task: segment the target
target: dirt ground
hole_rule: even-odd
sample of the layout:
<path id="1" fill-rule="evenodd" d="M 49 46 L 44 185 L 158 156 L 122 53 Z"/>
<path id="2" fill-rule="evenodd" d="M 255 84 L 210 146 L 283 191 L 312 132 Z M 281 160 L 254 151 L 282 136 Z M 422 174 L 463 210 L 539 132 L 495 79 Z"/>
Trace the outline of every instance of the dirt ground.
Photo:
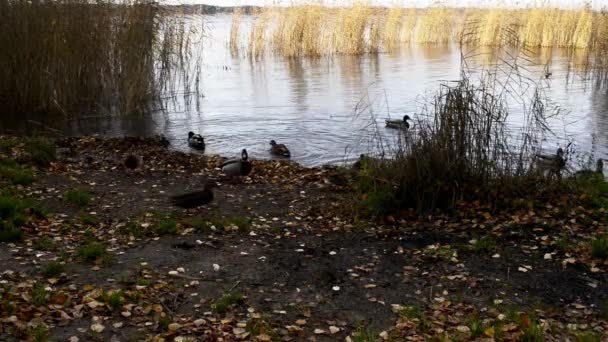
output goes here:
<path id="1" fill-rule="evenodd" d="M 472 220 L 450 220 L 442 217 L 396 221 L 390 225 L 351 219 L 357 197 L 344 181 L 346 170 L 331 168 L 308 169 L 287 161 L 253 161 L 254 171 L 244 179 L 227 179 L 220 174 L 221 158 L 174 152 L 147 140 L 83 138 L 59 142 L 59 161 L 36 171 L 36 182 L 20 189 L 27 197 L 34 198 L 50 211 L 49 217 L 26 228 L 23 242 L 0 243 L 0 277 L 6 298 L 22 309 L 9 311 L 7 303 L 0 307 L 0 340 L 34 339 L 33 327 L 44 324 L 48 340 L 66 341 L 213 340 L 397 340 L 454 339 L 521 340 L 534 335 L 533 327 L 540 327 L 544 340 L 579 340 L 585 336 L 607 340 L 608 334 L 605 312 L 608 301 L 608 267 L 603 263 L 591 263 L 556 250 L 555 241 L 569 222 L 550 218 L 496 221 L 485 225 Z M 211 204 L 188 210 L 172 207 L 168 196 L 200 188 L 206 178 L 219 181 Z M 79 258 L 79 249 L 87 239 L 103 243 L 108 257 L 91 262 Z M 90 203 L 81 209 L 66 202 L 66 192 L 75 189 L 91 194 Z M 140 150 L 145 164 L 136 171 L 125 170 L 121 163 L 126 153 Z M 154 234 L 149 231 L 167 216 L 176 223 L 177 231 L 170 234 Z M 28 294 L 37 283 L 45 284 L 47 300 L 36 308 Z M 243 295 L 225 310 L 217 310 L 217 302 L 227 293 Z M 124 295 L 116 309 L 100 294 L 121 290 Z M 65 266 L 60 275 L 44 274 L 49 264 L 61 259 Z M 476 250 L 471 241 L 492 236 L 493 245 L 485 250 Z M 192 218 L 227 224 L 201 228 L 189 223 Z M 85 215 L 95 222 L 83 223 Z M 60 294 L 68 300 L 55 300 Z"/>

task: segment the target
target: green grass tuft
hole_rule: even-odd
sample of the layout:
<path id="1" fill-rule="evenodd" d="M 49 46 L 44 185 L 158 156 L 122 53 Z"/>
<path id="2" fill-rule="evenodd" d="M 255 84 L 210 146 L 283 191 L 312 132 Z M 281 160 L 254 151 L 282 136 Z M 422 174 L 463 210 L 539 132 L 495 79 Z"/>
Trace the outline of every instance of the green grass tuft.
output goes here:
<path id="1" fill-rule="evenodd" d="M 474 339 L 480 337 L 484 334 L 484 325 L 482 321 L 477 318 L 475 318 L 470 321 L 468 327 L 469 325 L 471 336 Z"/>
<path id="2" fill-rule="evenodd" d="M 14 185 L 28 185 L 34 182 L 35 178 L 31 170 L 23 167 L 15 162 L 11 160 L 6 159 L 2 159 L 0 162 L 0 178 L 6 180 L 9 184 Z"/>
<path id="3" fill-rule="evenodd" d="M 25 150 L 30 156 L 35 163 L 40 166 L 48 166 L 52 162 L 56 160 L 56 150 L 54 145 L 46 139 L 34 137 L 35 138 L 28 138 L 25 143 Z"/>
<path id="4" fill-rule="evenodd" d="M 79 247 L 77 251 L 77 255 L 86 261 L 91 262 L 95 261 L 99 258 L 103 257 L 107 253 L 104 245 L 100 243 L 92 241 L 89 241 Z"/>
<path id="5" fill-rule="evenodd" d="M 91 199 L 91 195 L 87 190 L 81 189 L 74 189 L 66 192 L 65 195 L 65 200 L 71 204 L 79 208 L 85 207 L 90 204 Z"/>
<path id="6" fill-rule="evenodd" d="M 400 316 L 404 317 L 408 319 L 420 318 L 422 314 L 422 310 L 420 306 L 414 305 L 410 306 L 405 307 L 399 312 Z"/>
<path id="7" fill-rule="evenodd" d="M 378 340 L 378 334 L 377 334 L 372 330 L 369 327 L 361 325 L 361 326 L 357 327 L 355 331 L 353 332 L 352 337 L 352 341 L 355 342 L 374 342 Z"/>
<path id="8" fill-rule="evenodd" d="M 591 240 L 590 244 L 592 257 L 602 260 L 608 259 L 608 234 L 603 236 L 599 236 Z"/>
<path id="9" fill-rule="evenodd" d="M 164 235 L 172 235 L 177 233 L 177 225 L 176 221 L 170 218 L 166 218 L 156 223 L 153 228 L 153 232 L 157 235 L 161 236 Z"/>
<path id="10" fill-rule="evenodd" d="M 494 241 L 490 238 L 488 237 L 485 237 L 477 239 L 472 243 L 471 249 L 475 252 L 478 253 L 486 253 L 486 254 L 494 252 L 496 249 L 496 245 Z"/>
<path id="11" fill-rule="evenodd" d="M 22 239 L 23 235 L 21 227 L 27 223 L 30 214 L 35 214 L 34 207 L 30 201 L 20 199 L 6 195 L 0 195 L 0 242 L 7 242 L 18 241 Z"/>
<path id="12" fill-rule="evenodd" d="M 48 339 L 48 331 L 47 327 L 41 324 L 40 324 L 35 327 L 31 328 L 28 329 L 28 335 L 36 342 L 46 342 Z"/>
<path id="13" fill-rule="evenodd" d="M 524 331 L 524 333 L 521 338 L 521 342 L 543 342 L 544 340 L 544 336 L 542 327 L 539 324 L 535 323 L 530 323 L 530 325 L 524 328 L 523 333 Z"/>
<path id="14" fill-rule="evenodd" d="M 244 296 L 239 293 L 229 293 L 222 294 L 222 297 L 215 301 L 211 306 L 213 312 L 221 314 L 225 313 L 231 306 L 242 303 L 244 300 Z"/>
<path id="15" fill-rule="evenodd" d="M 61 262 L 57 261 L 51 261 L 46 267 L 43 272 L 44 277 L 51 277 L 56 276 L 64 272 L 65 270 L 65 264 Z"/>
<path id="16" fill-rule="evenodd" d="M 81 223 L 87 225 L 92 226 L 96 224 L 97 223 L 97 219 L 96 218 L 92 216 L 87 214 L 84 214 L 80 216 L 80 219 Z"/>
<path id="17" fill-rule="evenodd" d="M 1 139 L 0 142 L 0 152 L 4 152 L 6 153 L 10 152 L 17 144 L 17 141 L 12 139 Z"/>
<path id="18" fill-rule="evenodd" d="M 41 306 L 46 304 L 47 302 L 48 296 L 48 292 L 45 288 L 44 284 L 40 283 L 35 283 L 32 289 L 31 295 L 32 297 L 32 302 L 34 305 Z"/>
<path id="19" fill-rule="evenodd" d="M 115 311 L 115 310 L 120 308 L 124 301 L 124 295 L 123 291 L 119 290 L 120 291 L 115 291 L 111 293 L 104 293 L 101 297 L 101 301 L 105 303 L 108 307 L 110 311 Z"/>

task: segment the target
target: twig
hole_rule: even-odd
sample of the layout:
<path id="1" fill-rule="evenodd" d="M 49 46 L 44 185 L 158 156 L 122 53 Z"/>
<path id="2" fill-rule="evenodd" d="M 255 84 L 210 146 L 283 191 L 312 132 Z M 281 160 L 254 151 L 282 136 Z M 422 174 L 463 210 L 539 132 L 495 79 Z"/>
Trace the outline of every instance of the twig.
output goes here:
<path id="1" fill-rule="evenodd" d="M 217 281 L 214 279 L 210 279 L 197 277 L 180 274 L 173 274 L 170 276 L 181 278 L 192 280 L 197 280 L 202 281 L 213 282 Z"/>
<path id="2" fill-rule="evenodd" d="M 228 292 L 232 292 L 232 290 L 234 290 L 241 282 L 239 279 L 228 291 Z"/>

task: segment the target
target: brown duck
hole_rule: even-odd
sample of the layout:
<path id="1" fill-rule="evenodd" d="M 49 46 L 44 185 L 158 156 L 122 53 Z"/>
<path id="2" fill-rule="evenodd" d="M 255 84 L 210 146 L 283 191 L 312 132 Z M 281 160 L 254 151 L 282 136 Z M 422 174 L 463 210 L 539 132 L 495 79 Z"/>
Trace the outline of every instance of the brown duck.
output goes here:
<path id="1" fill-rule="evenodd" d="M 173 205 L 186 209 L 194 208 L 205 205 L 211 202 L 215 198 L 212 189 L 218 185 L 213 181 L 206 181 L 204 185 L 202 190 L 195 191 L 182 194 L 178 195 L 171 196 L 170 200 Z"/>

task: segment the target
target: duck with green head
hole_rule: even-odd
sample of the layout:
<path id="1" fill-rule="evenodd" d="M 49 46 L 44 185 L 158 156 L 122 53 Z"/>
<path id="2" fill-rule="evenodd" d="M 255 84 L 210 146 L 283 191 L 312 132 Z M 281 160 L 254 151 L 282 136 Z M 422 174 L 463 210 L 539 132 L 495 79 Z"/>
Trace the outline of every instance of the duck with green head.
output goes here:
<path id="1" fill-rule="evenodd" d="M 248 158 L 247 150 L 243 149 L 241 152 L 241 159 L 236 159 L 228 160 L 222 164 L 221 169 L 224 174 L 228 176 L 234 177 L 239 176 L 247 176 L 252 170 L 252 165 Z"/>
<path id="2" fill-rule="evenodd" d="M 408 120 L 412 119 L 407 115 L 404 115 L 402 120 L 393 120 L 387 119 L 386 122 L 386 127 L 389 128 L 398 129 L 402 129 L 406 130 L 410 128 L 410 124 L 409 124 Z"/>
<path id="3" fill-rule="evenodd" d="M 204 138 L 199 134 L 195 134 L 194 132 L 190 131 L 188 134 L 188 145 L 194 149 L 203 150 L 205 149 L 205 145 Z"/>

